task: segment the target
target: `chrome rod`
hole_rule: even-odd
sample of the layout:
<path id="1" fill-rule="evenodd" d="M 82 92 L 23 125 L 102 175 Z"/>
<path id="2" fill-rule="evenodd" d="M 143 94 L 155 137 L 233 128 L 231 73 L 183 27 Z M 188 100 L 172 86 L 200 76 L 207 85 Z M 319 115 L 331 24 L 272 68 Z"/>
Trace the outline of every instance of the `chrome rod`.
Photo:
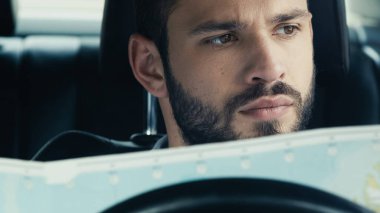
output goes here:
<path id="1" fill-rule="evenodd" d="M 147 125 L 146 134 L 149 135 L 156 135 L 157 133 L 157 113 L 156 109 L 157 105 L 156 97 L 149 93 L 147 93 Z"/>

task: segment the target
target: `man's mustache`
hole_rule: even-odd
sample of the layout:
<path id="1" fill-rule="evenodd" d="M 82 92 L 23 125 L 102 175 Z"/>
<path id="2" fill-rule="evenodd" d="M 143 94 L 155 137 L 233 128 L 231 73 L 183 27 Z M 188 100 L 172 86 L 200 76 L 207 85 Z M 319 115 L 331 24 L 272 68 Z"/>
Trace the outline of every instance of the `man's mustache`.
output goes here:
<path id="1" fill-rule="evenodd" d="M 296 107 L 299 108 L 302 106 L 302 98 L 301 93 L 289 85 L 285 83 L 281 82 L 277 82 L 276 84 L 269 88 L 265 83 L 259 83 L 249 88 L 240 94 L 234 97 L 229 100 L 226 106 L 230 115 L 238 109 L 238 108 L 256 100 L 262 97 L 269 96 L 281 95 L 285 95 L 291 97 L 295 102 Z"/>

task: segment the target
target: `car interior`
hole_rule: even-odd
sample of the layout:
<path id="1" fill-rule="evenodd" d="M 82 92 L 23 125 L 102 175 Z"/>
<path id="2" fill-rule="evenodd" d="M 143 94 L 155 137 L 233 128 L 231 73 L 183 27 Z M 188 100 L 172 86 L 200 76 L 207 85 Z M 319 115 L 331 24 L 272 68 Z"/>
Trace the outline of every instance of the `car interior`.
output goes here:
<path id="1" fill-rule="evenodd" d="M 16 21 L 14 11 L 15 6 L 12 0 L 2 0 L 0 6 L 0 157 L 23 159 L 30 159 L 49 141 L 56 142 L 61 133 L 69 131 L 69 137 L 59 141 L 57 146 L 49 150 L 50 154 L 36 160 L 53 160 L 76 157 L 144 150 L 148 150 L 153 142 L 166 131 L 158 108 L 154 103 L 154 98 L 147 94 L 134 78 L 128 62 L 128 38 L 135 30 L 133 1 L 105 1 L 101 35 L 31 34 L 19 35 L 15 33 Z M 317 74 L 315 105 L 310 123 L 307 129 L 362 125 L 380 124 L 380 22 L 376 27 L 348 26 L 346 20 L 346 2 L 342 0 L 310 1 L 310 9 L 313 14 L 315 58 Z M 116 149 L 105 150 L 103 143 L 112 143 Z M 62 155 L 57 152 L 76 152 L 70 156 L 66 153 Z M 370 17 L 379 15 L 362 12 Z"/>

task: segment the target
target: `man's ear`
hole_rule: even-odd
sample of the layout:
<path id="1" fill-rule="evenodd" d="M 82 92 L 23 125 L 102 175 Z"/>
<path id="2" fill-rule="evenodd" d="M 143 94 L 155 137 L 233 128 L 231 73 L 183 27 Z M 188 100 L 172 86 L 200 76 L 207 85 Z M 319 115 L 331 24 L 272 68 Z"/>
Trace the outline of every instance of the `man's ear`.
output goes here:
<path id="1" fill-rule="evenodd" d="M 154 42 L 139 34 L 135 34 L 130 37 L 129 42 L 129 60 L 133 73 L 135 77 L 146 90 L 153 95 L 157 97 L 167 97 L 168 95 L 165 80 L 163 64 L 161 58 L 160 54 Z"/>

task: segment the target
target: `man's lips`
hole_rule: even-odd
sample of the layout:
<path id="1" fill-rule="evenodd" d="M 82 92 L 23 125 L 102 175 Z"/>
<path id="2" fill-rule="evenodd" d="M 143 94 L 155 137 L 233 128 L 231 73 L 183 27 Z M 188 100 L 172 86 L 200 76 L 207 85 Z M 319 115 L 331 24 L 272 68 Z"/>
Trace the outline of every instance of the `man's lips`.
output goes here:
<path id="1" fill-rule="evenodd" d="M 255 101 L 248 103 L 238 110 L 242 114 L 250 117 L 254 119 L 254 120 L 263 121 L 268 121 L 273 120 L 282 116 L 287 113 L 290 108 L 294 105 L 294 101 L 290 98 L 285 96 L 278 96 L 272 97 L 266 96 L 268 97 L 262 97 Z"/>

